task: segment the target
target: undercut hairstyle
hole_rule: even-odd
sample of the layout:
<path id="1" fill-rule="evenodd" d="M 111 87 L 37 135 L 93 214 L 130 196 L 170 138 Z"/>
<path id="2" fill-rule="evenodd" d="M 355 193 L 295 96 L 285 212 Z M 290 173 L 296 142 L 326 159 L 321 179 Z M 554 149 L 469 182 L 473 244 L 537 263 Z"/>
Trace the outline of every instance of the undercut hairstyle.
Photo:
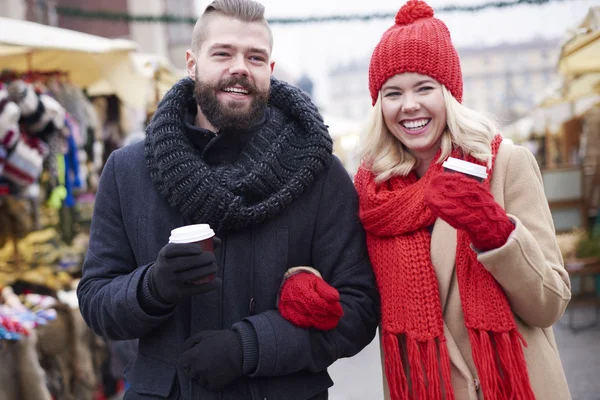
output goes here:
<path id="1" fill-rule="evenodd" d="M 211 20 L 216 16 L 223 16 L 246 22 L 258 22 L 263 23 L 269 33 L 271 50 L 273 46 L 273 35 L 270 27 L 264 16 L 265 7 L 257 1 L 251 0 L 213 0 L 207 7 L 196 23 L 193 32 L 192 37 L 191 48 L 194 53 L 198 51 L 208 34 L 208 27 Z"/>

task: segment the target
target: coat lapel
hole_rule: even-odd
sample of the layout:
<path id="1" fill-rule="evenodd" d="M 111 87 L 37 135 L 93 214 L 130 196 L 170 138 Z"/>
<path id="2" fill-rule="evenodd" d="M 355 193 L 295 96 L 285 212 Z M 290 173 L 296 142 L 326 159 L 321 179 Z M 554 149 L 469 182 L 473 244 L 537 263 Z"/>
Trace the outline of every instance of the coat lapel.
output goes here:
<path id="1" fill-rule="evenodd" d="M 457 240 L 457 231 L 443 220 L 438 218 L 435 223 L 432 234 L 431 245 L 431 259 L 434 266 L 438 282 L 442 310 L 444 311 L 446 305 L 450 287 L 455 268 L 455 264 Z"/>

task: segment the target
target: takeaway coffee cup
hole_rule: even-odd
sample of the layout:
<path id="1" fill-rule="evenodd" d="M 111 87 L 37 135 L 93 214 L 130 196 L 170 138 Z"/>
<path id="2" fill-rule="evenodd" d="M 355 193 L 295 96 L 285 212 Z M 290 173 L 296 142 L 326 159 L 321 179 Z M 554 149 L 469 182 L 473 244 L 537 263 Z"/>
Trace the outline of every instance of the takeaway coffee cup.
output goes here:
<path id="1" fill-rule="evenodd" d="M 197 243 L 201 247 L 203 251 L 213 251 L 213 243 L 212 238 L 215 234 L 208 224 L 197 224 L 193 225 L 189 225 L 177 228 L 172 230 L 169 240 L 170 243 Z"/>
<path id="2" fill-rule="evenodd" d="M 449 157 L 442 165 L 445 171 L 450 172 L 456 172 L 461 173 L 478 181 L 483 182 L 487 177 L 487 172 L 485 166 L 480 165 L 455 158 Z"/>
<path id="3" fill-rule="evenodd" d="M 170 243 L 196 243 L 201 247 L 202 251 L 206 251 L 213 252 L 213 241 L 212 239 L 215 234 L 208 224 L 195 224 L 181 227 L 172 230 L 169 240 Z M 198 284 L 209 282 L 214 278 L 214 274 L 201 280 L 192 282 Z"/>

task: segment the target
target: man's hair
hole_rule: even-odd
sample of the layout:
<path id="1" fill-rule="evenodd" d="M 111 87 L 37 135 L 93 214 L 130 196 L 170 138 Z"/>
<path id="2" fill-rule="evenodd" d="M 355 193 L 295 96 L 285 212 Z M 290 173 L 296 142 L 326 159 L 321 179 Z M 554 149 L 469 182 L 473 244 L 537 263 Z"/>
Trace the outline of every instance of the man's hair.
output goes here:
<path id="1" fill-rule="evenodd" d="M 211 19 L 215 16 L 220 15 L 246 22 L 262 22 L 268 30 L 272 49 L 273 41 L 273 36 L 269 25 L 264 16 L 265 7 L 256 1 L 252 0 L 215 0 L 206 7 L 204 12 L 197 21 L 194 28 L 192 37 L 191 48 L 194 52 L 198 51 L 206 37 L 208 33 L 208 26 Z"/>

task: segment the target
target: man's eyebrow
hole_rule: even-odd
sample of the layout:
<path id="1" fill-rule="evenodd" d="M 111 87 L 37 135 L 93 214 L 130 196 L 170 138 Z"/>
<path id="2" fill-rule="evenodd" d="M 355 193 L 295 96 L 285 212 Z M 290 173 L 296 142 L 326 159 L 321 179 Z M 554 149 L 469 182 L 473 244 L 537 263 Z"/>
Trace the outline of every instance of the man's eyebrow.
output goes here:
<path id="1" fill-rule="evenodd" d="M 233 49 L 235 48 L 233 45 L 221 43 L 214 43 L 210 48 L 210 50 L 213 50 L 219 48 L 229 49 Z"/>
<path id="2" fill-rule="evenodd" d="M 209 50 L 222 49 L 236 50 L 236 47 L 230 44 L 222 43 L 216 43 L 211 46 Z M 263 48 L 253 47 L 246 49 L 250 52 L 255 53 L 259 53 L 263 55 L 268 58 L 269 54 L 267 50 Z"/>
<path id="3" fill-rule="evenodd" d="M 251 48 L 247 49 L 252 53 L 259 53 L 263 55 L 267 58 L 269 57 L 269 55 L 268 51 L 262 48 L 251 47 Z"/>

